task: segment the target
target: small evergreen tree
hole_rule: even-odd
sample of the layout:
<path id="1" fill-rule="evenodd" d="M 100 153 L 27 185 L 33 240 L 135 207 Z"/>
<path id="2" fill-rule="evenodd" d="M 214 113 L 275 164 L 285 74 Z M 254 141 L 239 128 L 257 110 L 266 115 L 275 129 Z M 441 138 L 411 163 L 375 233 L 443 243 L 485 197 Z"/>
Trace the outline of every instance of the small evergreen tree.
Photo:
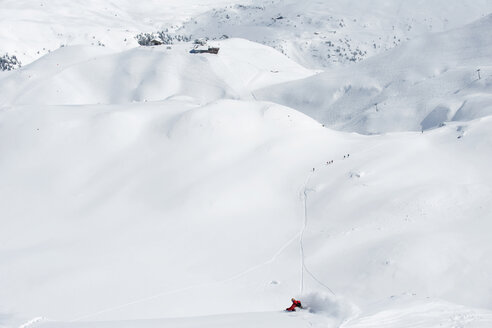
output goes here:
<path id="1" fill-rule="evenodd" d="M 8 71 L 16 69 L 21 67 L 21 63 L 17 58 L 15 55 L 11 56 L 10 57 L 7 53 L 0 57 L 0 71 Z"/>

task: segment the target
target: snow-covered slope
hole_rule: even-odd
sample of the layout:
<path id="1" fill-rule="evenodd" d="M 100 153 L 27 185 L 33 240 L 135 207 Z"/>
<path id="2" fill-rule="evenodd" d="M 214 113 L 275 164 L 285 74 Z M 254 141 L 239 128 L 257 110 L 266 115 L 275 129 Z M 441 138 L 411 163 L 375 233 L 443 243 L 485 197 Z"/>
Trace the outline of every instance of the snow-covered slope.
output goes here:
<path id="1" fill-rule="evenodd" d="M 466 308 L 443 302 L 429 301 L 412 302 L 398 300 L 385 305 L 384 309 L 344 323 L 339 327 L 350 328 L 393 328 L 398 327 L 431 328 L 439 327 L 446 328 L 466 327 L 471 328 L 489 328 L 492 323 L 492 312 L 484 310 Z M 37 327 L 48 328 L 80 328 L 84 327 L 97 328 L 131 328 L 178 327 L 182 328 L 201 327 L 221 328 L 236 327 L 241 328 L 260 327 L 301 327 L 305 326 L 317 328 L 336 327 L 340 325 L 333 325 L 329 318 L 305 312 L 289 314 L 274 312 L 270 313 L 251 313 L 222 315 L 203 317 L 125 321 L 119 321 L 79 323 L 55 322 L 44 321 Z"/>
<path id="2" fill-rule="evenodd" d="M 292 110 L 267 103 L 222 101 L 202 108 L 172 101 L 121 106 L 42 107 L 38 106 L 1 110 L 2 221 L 1 291 L 0 308 L 19 322 L 38 316 L 56 320 L 132 319 L 278 310 L 286 306 L 286 300 L 299 291 L 300 272 L 299 237 L 302 231 L 305 264 L 317 279 L 365 313 L 374 307 L 374 302 L 390 302 L 395 295 L 407 294 L 424 299 L 444 300 L 473 307 L 490 307 L 489 295 L 492 246 L 489 240 L 492 189 L 490 117 L 464 125 L 452 125 L 424 134 L 412 133 L 375 137 L 350 136 L 322 128 L 318 123 Z M 304 291 L 329 292 L 305 272 Z M 308 198 L 304 209 L 304 190 Z"/>
<path id="3" fill-rule="evenodd" d="M 363 133 L 379 133 L 392 131 L 424 130 L 438 126 L 443 122 L 455 120 L 465 121 L 492 114 L 492 39 L 489 32 L 492 28 L 492 14 L 467 26 L 449 31 L 433 34 L 410 41 L 392 50 L 346 68 L 329 71 L 307 79 L 269 88 L 262 92 L 255 93 L 258 98 L 271 100 L 300 110 L 328 126 L 341 130 Z M 476 69 L 480 69 L 480 81 Z"/>
<path id="4" fill-rule="evenodd" d="M 315 126 L 320 133 L 327 133 L 315 122 L 296 112 L 268 104 L 223 101 L 203 108 L 171 102 L 121 107 L 44 107 L 36 106 L 2 111 L 2 191 L 4 227 L 1 232 L 2 248 L 2 291 L 1 308 L 11 313 L 60 319 L 71 319 L 161 293 L 160 297 L 107 313 L 107 318 L 130 318 L 192 315 L 231 312 L 275 310 L 284 307 L 285 300 L 297 289 L 297 271 L 271 267 L 285 245 L 293 255 L 283 259 L 295 269 L 298 263 L 296 240 L 300 226 L 298 192 L 307 172 L 305 161 L 284 167 L 292 151 L 311 157 L 310 148 L 298 140 Z M 271 281 L 277 279 L 287 287 L 278 289 Z M 287 180 L 293 169 L 301 173 Z"/>
<path id="5" fill-rule="evenodd" d="M 140 102 L 161 100 L 175 97 L 188 98 L 201 104 L 223 98 L 252 98 L 251 91 L 274 84 L 307 77 L 314 73 L 293 62 L 272 48 L 240 39 L 231 39 L 213 43 L 221 48 L 218 55 L 204 54 L 190 54 L 193 45 L 189 43 L 164 47 L 139 47 L 128 51 L 115 53 L 102 47 L 82 46 L 62 48 L 19 70 L 0 75 L 0 105 L 47 104 L 55 105 Z"/>
<path id="6" fill-rule="evenodd" d="M 488 238 L 491 188 L 490 118 L 463 125 L 451 125 L 428 134 L 412 133 L 383 137 L 365 137 L 332 132 L 309 118 L 290 109 L 259 102 L 221 101 L 204 107 L 173 101 L 121 106 L 32 106 L 3 109 L 1 115 L 2 191 L 4 227 L 2 231 L 2 308 L 8 313 L 20 313 L 26 318 L 42 315 L 54 319 L 86 319 L 179 316 L 280 309 L 299 286 L 299 234 L 304 231 L 305 260 L 312 273 L 361 308 L 370 307 L 371 302 L 402 293 L 441 298 L 461 304 L 489 307 L 488 294 L 491 246 Z M 307 275 L 305 290 L 325 290 Z M 307 227 L 303 231 L 304 210 L 303 191 L 307 192 Z"/>
<path id="7" fill-rule="evenodd" d="M 492 210 L 492 116 L 490 112 L 490 16 L 454 30 L 447 30 L 486 11 L 489 2 L 419 2 L 424 13 L 404 2 L 375 1 L 374 7 L 358 2 L 276 2 L 264 4 L 249 1 L 246 8 L 230 4 L 216 13 L 264 11 L 267 17 L 279 9 L 274 24 L 253 30 L 239 13 L 224 29 L 234 27 L 233 20 L 258 39 L 283 35 L 292 47 L 305 36 L 292 36 L 288 20 L 303 7 L 313 20 L 300 16 L 309 27 L 333 11 L 360 16 L 366 12 L 370 36 L 400 17 L 442 17 L 442 32 L 426 35 L 424 24 L 411 42 L 348 67 L 319 73 L 302 67 L 273 49 L 241 38 L 216 41 L 220 54 L 190 54 L 191 44 L 127 49 L 89 44 L 83 28 L 94 23 L 98 32 L 106 22 L 116 24 L 104 6 L 133 14 L 120 24 L 131 31 L 160 28 L 150 16 L 177 22 L 188 18 L 212 32 L 217 21 L 203 22 L 224 2 L 185 0 L 178 2 L 149 1 L 137 6 L 123 1 L 53 6 L 41 17 L 30 2 L 2 1 L 2 9 L 26 5 L 26 12 L 11 11 L 11 23 L 27 31 L 45 23 L 49 40 L 54 17 L 66 17 L 63 22 L 83 45 L 62 47 L 15 71 L 0 73 L 0 328 L 153 327 L 343 327 L 348 328 L 449 327 L 483 328 L 492 326 L 490 214 Z M 282 313 L 292 297 L 300 298 L 307 309 L 294 313 Z M 401 131 L 371 136 L 332 130 L 328 126 L 367 133 Z M 346 34 L 358 39 L 356 27 L 348 29 Z M 476 68 L 481 68 L 481 80 L 475 80 Z M 131 28 L 133 19 L 144 25 Z M 15 41 L 11 45 L 31 46 Z"/>
<path id="8" fill-rule="evenodd" d="M 323 1 L 309 0 L 302 1 L 294 0 L 277 0 L 275 1 L 250 1 L 213 9 L 190 19 L 177 30 L 178 33 L 200 37 L 218 38 L 224 35 L 244 38 L 269 45 L 308 67 L 332 67 L 337 65 L 356 62 L 391 48 L 418 36 L 446 30 L 466 24 L 492 12 L 492 3 L 488 1 L 456 1 L 442 0 L 424 1 L 380 0 L 364 2 L 356 0 L 327 0 Z"/>
<path id="9" fill-rule="evenodd" d="M 37 327 L 50 328 L 80 328 L 84 327 L 99 328 L 133 328 L 137 327 L 144 328 L 170 327 L 183 328 L 201 327 L 206 328 L 227 328 L 231 327 L 246 328 L 252 327 L 265 328 L 277 327 L 294 328 L 306 325 L 317 328 L 326 327 L 329 322 L 326 318 L 318 317 L 312 314 L 306 314 L 300 315 L 296 313 L 292 314 L 286 314 L 279 312 L 265 312 L 261 313 L 255 313 L 233 314 L 186 318 L 134 320 L 110 322 L 70 323 L 64 322 L 43 322 Z"/>

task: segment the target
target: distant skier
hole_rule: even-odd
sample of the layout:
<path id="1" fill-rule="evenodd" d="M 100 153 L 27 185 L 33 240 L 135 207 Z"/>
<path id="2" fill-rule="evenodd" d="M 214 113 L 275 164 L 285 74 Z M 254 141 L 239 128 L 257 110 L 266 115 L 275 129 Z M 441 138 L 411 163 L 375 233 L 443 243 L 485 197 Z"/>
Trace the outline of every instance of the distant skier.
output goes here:
<path id="1" fill-rule="evenodd" d="M 300 301 L 299 300 L 295 300 L 293 297 L 291 300 L 292 301 L 292 305 L 288 308 L 285 310 L 288 311 L 294 312 L 297 307 L 301 308 L 301 309 L 303 308 Z"/>

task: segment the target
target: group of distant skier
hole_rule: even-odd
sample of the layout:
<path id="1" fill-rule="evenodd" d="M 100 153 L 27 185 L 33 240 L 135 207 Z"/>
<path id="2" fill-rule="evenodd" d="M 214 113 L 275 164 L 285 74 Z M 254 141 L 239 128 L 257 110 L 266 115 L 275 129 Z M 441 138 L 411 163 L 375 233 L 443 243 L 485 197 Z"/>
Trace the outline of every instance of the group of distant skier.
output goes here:
<path id="1" fill-rule="evenodd" d="M 334 160 L 329 160 L 331 161 L 327 161 L 326 164 L 327 165 L 333 164 L 334 162 Z M 350 157 L 350 154 L 347 154 L 342 157 L 345 159 Z M 315 168 L 313 168 L 312 170 L 314 173 L 315 169 Z"/>

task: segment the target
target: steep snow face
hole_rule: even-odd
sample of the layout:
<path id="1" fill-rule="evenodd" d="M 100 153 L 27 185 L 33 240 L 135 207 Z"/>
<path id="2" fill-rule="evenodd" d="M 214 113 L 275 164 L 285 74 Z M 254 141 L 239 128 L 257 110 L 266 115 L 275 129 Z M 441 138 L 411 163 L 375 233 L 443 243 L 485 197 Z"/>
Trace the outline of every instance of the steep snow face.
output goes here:
<path id="1" fill-rule="evenodd" d="M 103 104 L 154 101 L 179 97 L 199 103 L 205 103 L 224 98 L 252 98 L 251 90 L 313 75 L 312 71 L 305 69 L 271 48 L 245 40 L 232 39 L 210 44 L 220 47 L 219 54 L 190 54 L 193 45 L 189 43 L 175 46 L 159 47 L 141 47 L 126 51 L 116 53 L 101 47 L 82 46 L 62 48 L 19 70 L 1 75 L 0 105 L 48 104 L 57 105 Z"/>
<path id="2" fill-rule="evenodd" d="M 368 134 L 394 131 L 425 130 L 437 127 L 445 122 L 454 120 L 465 121 L 492 114 L 492 69 L 492 40 L 488 33 L 492 28 L 492 16 L 488 16 L 479 21 L 461 28 L 445 32 L 433 34 L 410 41 L 395 49 L 344 69 L 334 70 L 320 74 L 314 77 L 271 88 L 255 94 L 260 98 L 275 101 L 298 109 L 329 126 L 341 130 Z"/>

